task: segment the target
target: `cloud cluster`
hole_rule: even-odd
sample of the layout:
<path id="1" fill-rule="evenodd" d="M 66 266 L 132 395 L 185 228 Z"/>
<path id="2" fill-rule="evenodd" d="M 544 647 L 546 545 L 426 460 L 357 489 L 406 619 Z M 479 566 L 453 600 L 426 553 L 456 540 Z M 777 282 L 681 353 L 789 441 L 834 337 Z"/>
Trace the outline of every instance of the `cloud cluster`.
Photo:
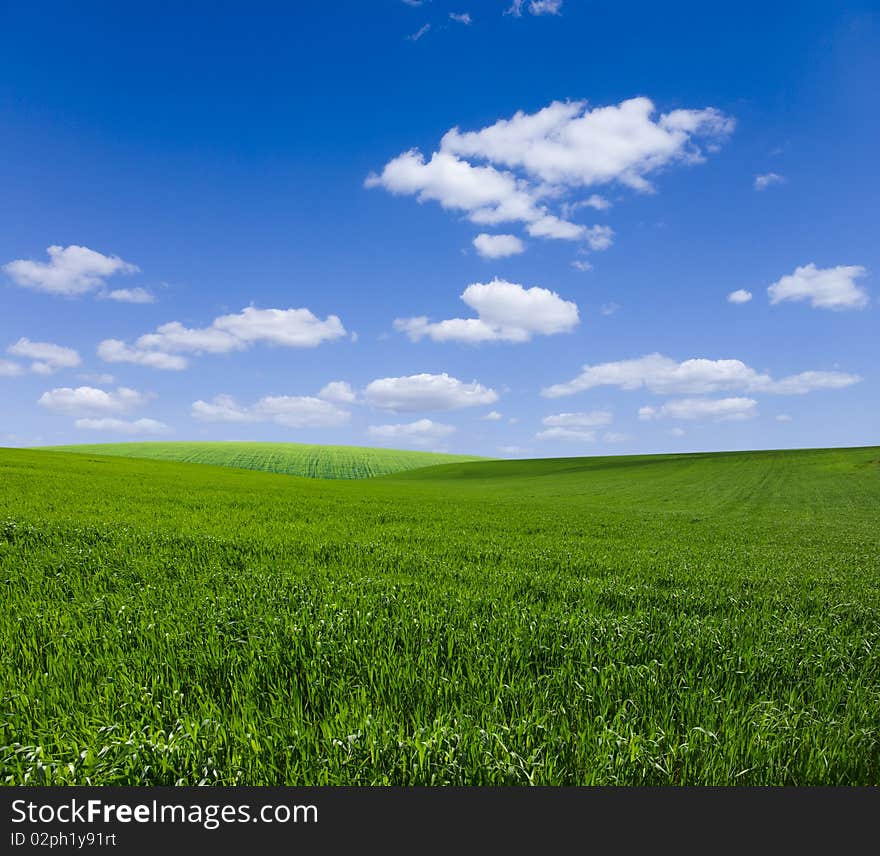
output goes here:
<path id="1" fill-rule="evenodd" d="M 259 309 L 249 306 L 238 313 L 220 316 L 206 328 L 189 328 L 175 321 L 161 325 L 155 332 L 141 335 L 132 346 L 114 338 L 102 341 L 98 348 L 98 355 L 107 362 L 128 362 L 166 370 L 179 370 L 187 367 L 188 361 L 182 354 L 225 353 L 244 350 L 257 343 L 299 348 L 310 348 L 346 335 L 346 331 L 338 317 L 332 314 L 322 321 L 307 309 Z"/>
<path id="2" fill-rule="evenodd" d="M 738 421 L 753 418 L 757 415 L 757 401 L 751 398 L 739 397 L 732 397 L 721 399 L 688 398 L 670 401 L 659 407 L 645 406 L 639 409 L 638 415 L 640 420 L 649 420 L 669 418 L 679 420 L 688 420 L 711 419 L 715 421 Z"/>
<path id="3" fill-rule="evenodd" d="M 196 420 L 208 422 L 245 423 L 269 422 L 292 428 L 307 428 L 336 427 L 347 424 L 350 420 L 350 412 L 339 407 L 332 402 L 319 398 L 307 396 L 266 396 L 249 406 L 239 405 L 231 395 L 219 395 L 207 402 L 200 399 L 191 405 L 191 414 Z"/>
<path id="4" fill-rule="evenodd" d="M 820 308 L 838 310 L 866 308 L 870 300 L 866 290 L 856 285 L 855 280 L 864 277 L 868 272 L 863 266 L 839 266 L 823 269 L 817 268 L 815 264 L 811 263 L 796 268 L 793 274 L 784 276 L 767 288 L 771 304 L 775 305 L 787 301 L 801 301 L 808 300 L 813 308 Z"/>
<path id="5" fill-rule="evenodd" d="M 34 342 L 24 336 L 6 349 L 8 354 L 31 360 L 30 371 L 40 374 L 50 374 L 59 369 L 77 367 L 81 362 L 78 352 L 74 349 L 45 342 Z"/>
<path id="6" fill-rule="evenodd" d="M 491 405 L 499 399 L 497 392 L 476 382 L 466 383 L 445 373 L 439 374 L 422 373 L 409 376 L 376 379 L 368 384 L 364 391 L 364 399 L 370 405 L 378 409 L 396 412 L 447 411 L 476 406 Z"/>
<path id="7" fill-rule="evenodd" d="M 540 287 L 525 288 L 518 284 L 496 279 L 489 283 L 475 283 L 468 286 L 460 296 L 463 302 L 477 313 L 477 318 L 456 318 L 434 322 L 423 316 L 394 320 L 395 329 L 405 332 L 413 342 L 428 337 L 437 342 L 457 341 L 474 344 L 484 342 L 527 342 L 535 335 L 549 335 L 571 332 L 579 322 L 578 307 L 574 302 L 564 300 L 556 293 Z"/>
<path id="8" fill-rule="evenodd" d="M 129 274 L 138 272 L 138 267 L 116 256 L 107 256 L 83 246 L 72 245 L 65 247 L 54 245 L 47 248 L 48 262 L 19 259 L 5 264 L 2 268 L 16 285 L 57 295 L 76 296 L 102 289 L 107 279 L 117 274 Z"/>
<path id="9" fill-rule="evenodd" d="M 370 173 L 365 182 L 366 187 L 381 187 L 396 195 L 414 195 L 420 202 L 437 201 L 444 209 L 459 212 L 478 225 L 521 222 L 532 237 L 585 241 L 596 251 L 611 245 L 613 234 L 609 226 L 586 227 L 559 216 L 549 206 L 558 202 L 560 212 L 571 213 L 579 206 L 571 201 L 571 195 L 590 187 L 619 183 L 641 192 L 653 191 L 649 176 L 675 163 L 698 163 L 704 160 L 703 146 L 713 149 L 733 131 L 734 121 L 714 108 L 675 110 L 658 115 L 653 102 L 641 96 L 613 105 L 590 109 L 585 101 L 554 102 L 533 114 L 522 112 L 477 131 L 462 132 L 457 126 L 444 135 L 437 150 L 428 158 L 414 148 L 389 161 L 380 173 Z M 594 193 L 583 204 L 602 209 L 605 200 Z"/>
<path id="10" fill-rule="evenodd" d="M 114 391 L 110 392 L 90 386 L 81 386 L 76 388 L 66 387 L 55 388 L 42 394 L 37 403 L 50 410 L 74 416 L 87 416 L 124 413 L 142 406 L 151 400 L 151 396 L 126 387 L 119 387 Z"/>
<path id="11" fill-rule="evenodd" d="M 584 366 L 580 374 L 570 381 L 553 385 L 542 390 L 542 396 L 553 398 L 570 395 L 600 386 L 614 386 L 626 390 L 645 388 L 656 394 L 701 394 L 732 390 L 784 394 L 804 394 L 814 390 L 843 388 L 859 382 L 860 376 L 834 371 L 809 371 L 776 380 L 767 374 L 760 373 L 739 360 L 731 359 L 713 360 L 701 358 L 680 361 L 655 353 L 634 359 Z"/>

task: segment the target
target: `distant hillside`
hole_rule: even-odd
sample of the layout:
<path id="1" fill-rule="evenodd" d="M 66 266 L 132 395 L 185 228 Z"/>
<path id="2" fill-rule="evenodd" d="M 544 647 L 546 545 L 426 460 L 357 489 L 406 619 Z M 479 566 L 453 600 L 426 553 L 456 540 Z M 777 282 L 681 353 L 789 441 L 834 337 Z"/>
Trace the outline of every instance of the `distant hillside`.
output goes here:
<path id="1" fill-rule="evenodd" d="M 482 460 L 476 457 L 407 450 L 396 450 L 362 447 L 313 445 L 287 443 L 214 442 L 145 442 L 74 445 L 47 447 L 48 451 L 56 451 L 205 464 L 240 468 L 322 479 L 362 479 L 436 465 Z"/>

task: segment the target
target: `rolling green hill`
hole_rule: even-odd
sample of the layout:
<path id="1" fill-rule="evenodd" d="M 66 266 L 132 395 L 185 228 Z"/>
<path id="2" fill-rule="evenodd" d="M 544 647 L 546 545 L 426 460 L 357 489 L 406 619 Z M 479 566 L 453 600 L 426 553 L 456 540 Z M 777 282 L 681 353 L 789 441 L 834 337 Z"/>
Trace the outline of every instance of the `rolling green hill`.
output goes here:
<path id="1" fill-rule="evenodd" d="M 225 466 L 325 479 L 360 479 L 439 464 L 477 460 L 476 457 L 417 451 L 359 447 L 314 445 L 286 443 L 214 442 L 145 442 L 78 445 L 51 447 L 53 451 L 63 451 L 93 455 L 107 455 Z"/>
<path id="2" fill-rule="evenodd" d="M 5 607 L 0 615 L 0 780 L 7 784 L 488 785 L 880 785 L 880 448 L 458 463 L 373 479 L 322 481 L 230 468 L 31 450 L 0 450 L 0 576 Z"/>

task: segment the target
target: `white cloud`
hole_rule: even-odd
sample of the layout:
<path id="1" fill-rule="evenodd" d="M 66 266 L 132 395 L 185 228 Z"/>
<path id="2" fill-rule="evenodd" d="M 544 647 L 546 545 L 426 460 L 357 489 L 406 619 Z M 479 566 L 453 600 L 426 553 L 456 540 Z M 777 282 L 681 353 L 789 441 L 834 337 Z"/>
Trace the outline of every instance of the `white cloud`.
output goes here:
<path id="1" fill-rule="evenodd" d="M 639 409 L 639 419 L 646 420 L 669 418 L 683 420 L 711 419 L 715 421 L 738 421 L 752 418 L 757 415 L 757 403 L 754 399 L 741 397 L 718 399 L 717 400 L 692 398 L 670 401 L 659 407 L 646 406 Z"/>
<path id="2" fill-rule="evenodd" d="M 530 0 L 527 7 L 529 12 L 534 16 L 549 15 L 559 15 L 563 4 L 563 0 Z M 506 9 L 504 14 L 516 17 L 521 17 L 523 8 L 526 4 L 526 0 L 512 0 L 511 6 Z"/>
<path id="3" fill-rule="evenodd" d="M 71 296 L 79 295 L 102 288 L 106 279 L 116 274 L 127 274 L 137 272 L 138 267 L 115 256 L 107 256 L 83 246 L 72 245 L 65 248 L 57 245 L 47 247 L 49 262 L 39 262 L 31 260 L 15 260 L 4 265 L 3 269 L 15 284 L 20 286 L 50 293 Z"/>
<path id="4" fill-rule="evenodd" d="M 406 37 L 409 41 L 417 41 L 430 31 L 431 27 L 430 23 L 425 23 L 419 30 L 412 34 Z"/>
<path id="5" fill-rule="evenodd" d="M 617 312 L 621 308 L 619 304 L 612 302 L 604 304 L 600 307 L 600 313 L 604 316 L 609 316 Z"/>
<path id="6" fill-rule="evenodd" d="M 510 222 L 521 222 L 531 237 L 585 241 L 596 251 L 610 247 L 614 233 L 607 225 L 584 226 L 562 218 L 548 206 L 555 203 L 566 218 L 580 207 L 602 210 L 610 205 L 605 198 L 595 193 L 582 201 L 570 201 L 571 195 L 585 188 L 617 182 L 644 193 L 654 190 L 647 176 L 676 163 L 692 164 L 705 160 L 703 149 L 712 150 L 733 130 L 734 121 L 713 108 L 693 110 L 680 109 L 658 115 L 652 101 L 642 97 L 591 110 L 585 101 L 555 102 L 533 114 L 520 113 L 477 131 L 463 132 L 456 127 L 447 132 L 428 160 L 417 148 L 404 152 L 387 163 L 380 174 L 369 174 L 365 187 L 381 187 L 396 195 L 415 195 L 420 202 L 436 201 L 445 209 L 464 213 L 472 222 L 488 225 Z"/>
<path id="7" fill-rule="evenodd" d="M 41 374 L 49 374 L 61 368 L 71 368 L 80 365 L 81 361 L 78 352 L 74 349 L 45 342 L 34 342 L 23 336 L 6 350 L 12 355 L 32 360 L 30 371 Z"/>
<path id="8" fill-rule="evenodd" d="M 318 394 L 319 398 L 341 404 L 352 403 L 356 401 L 356 395 L 349 382 L 339 381 L 334 381 L 325 385 Z"/>
<path id="9" fill-rule="evenodd" d="M 602 442 L 610 444 L 615 444 L 627 442 L 631 437 L 627 434 L 615 432 L 607 432 L 602 435 Z"/>
<path id="10" fill-rule="evenodd" d="M 867 272 L 866 268 L 859 266 L 838 266 L 821 270 L 812 263 L 795 269 L 794 273 L 783 277 L 768 287 L 768 294 L 773 305 L 786 301 L 809 300 L 812 307 L 836 310 L 851 309 L 861 309 L 869 305 L 868 291 L 855 285 L 855 280 L 865 276 Z"/>
<path id="11" fill-rule="evenodd" d="M 806 371 L 770 383 L 763 387 L 757 387 L 755 391 L 764 391 L 779 394 L 793 395 L 806 394 L 813 391 L 823 389 L 840 389 L 848 387 L 861 381 L 861 376 L 835 371 Z"/>
<path id="12" fill-rule="evenodd" d="M 448 153 L 435 152 L 427 163 L 421 152 L 411 149 L 388 162 L 380 175 L 372 174 L 364 181 L 367 188 L 380 186 L 397 195 L 416 195 L 419 202 L 438 201 L 444 209 L 466 212 L 472 222 L 489 225 L 505 222 L 535 222 L 546 214 L 546 210 L 539 205 L 527 183 L 518 179 L 509 172 L 502 172 L 491 166 L 475 166 Z"/>
<path id="13" fill-rule="evenodd" d="M 606 210 L 612 207 L 612 203 L 606 198 L 598 194 L 591 194 L 588 198 L 578 201 L 564 204 L 561 208 L 566 218 L 576 211 L 582 208 L 591 208 L 595 210 Z"/>
<path id="14" fill-rule="evenodd" d="M 144 405 L 153 397 L 125 387 L 118 387 L 113 393 L 87 385 L 75 388 L 67 387 L 55 388 L 42 394 L 37 403 L 51 410 L 76 416 L 84 416 L 106 414 L 123 413 Z"/>
<path id="15" fill-rule="evenodd" d="M 108 417 L 106 418 L 82 418 L 75 420 L 74 424 L 76 428 L 80 429 L 111 432 L 129 435 L 141 435 L 145 434 L 156 435 L 171 433 L 172 429 L 164 423 L 150 418 L 143 418 L 133 421 L 123 420 L 116 418 Z"/>
<path id="16" fill-rule="evenodd" d="M 609 226 L 593 226 L 585 230 L 585 239 L 592 250 L 597 251 L 605 250 L 611 246 L 613 242 L 614 232 Z"/>
<path id="17" fill-rule="evenodd" d="M 679 362 L 657 353 L 638 358 L 594 365 L 585 365 L 581 373 L 569 382 L 553 385 L 542 390 L 542 395 L 551 398 L 561 397 L 601 386 L 615 386 L 625 390 L 644 388 L 658 394 L 680 393 L 701 394 L 729 390 L 783 394 L 800 394 L 819 389 L 842 388 L 860 382 L 860 376 L 838 372 L 825 372 L 809 371 L 777 380 L 758 372 L 739 360 L 692 359 Z"/>
<path id="18" fill-rule="evenodd" d="M 101 297 L 119 302 L 123 302 L 135 304 L 150 304 L 155 302 L 155 298 L 153 294 L 147 290 L 141 287 L 136 287 L 129 289 L 117 289 L 103 293 L 99 293 L 99 297 Z"/>
<path id="19" fill-rule="evenodd" d="M 499 412 L 494 410 L 479 418 L 484 421 L 499 421 L 503 419 L 503 415 Z"/>
<path id="20" fill-rule="evenodd" d="M 384 442 L 391 441 L 399 441 L 412 443 L 418 445 L 426 445 L 448 436 L 456 431 L 455 426 L 434 422 L 429 419 L 422 419 L 409 423 L 388 424 L 369 426 L 368 431 L 371 438 Z"/>
<path id="21" fill-rule="evenodd" d="M 492 341 L 527 342 L 535 335 L 551 335 L 571 332 L 579 322 L 578 308 L 575 303 L 563 300 L 557 293 L 538 287 L 526 288 L 518 284 L 496 279 L 489 283 L 475 283 L 468 286 L 461 295 L 461 300 L 478 313 L 478 318 L 463 319 L 457 318 L 432 323 L 424 316 L 394 320 L 394 327 L 416 341 L 427 336 L 437 342 L 454 341 L 473 343 Z"/>
<path id="22" fill-rule="evenodd" d="M 592 443 L 596 441 L 596 432 L 592 431 L 562 427 L 554 427 L 540 431 L 535 435 L 535 439 L 543 441 L 552 440 L 561 440 L 577 442 Z"/>
<path id="23" fill-rule="evenodd" d="M 161 325 L 155 332 L 143 335 L 136 340 L 134 347 L 113 339 L 101 341 L 97 353 L 107 362 L 131 362 L 163 369 L 182 369 L 188 365 L 186 358 L 173 355 L 181 353 L 225 353 L 246 349 L 257 343 L 289 347 L 308 348 L 345 336 L 346 331 L 338 317 L 332 314 L 322 321 L 307 309 L 261 309 L 247 307 L 240 312 L 218 317 L 207 328 L 189 328 L 175 321 Z"/>
<path id="24" fill-rule="evenodd" d="M 582 240 L 588 238 L 588 229 L 584 226 L 567 221 L 552 214 L 543 214 L 539 218 L 527 224 L 526 230 L 530 236 L 534 237 L 561 240 Z"/>
<path id="25" fill-rule="evenodd" d="M 505 455 L 515 457 L 519 457 L 530 454 L 530 450 L 529 448 L 516 445 L 503 445 L 498 447 L 498 450 Z"/>
<path id="26" fill-rule="evenodd" d="M 504 234 L 491 235 L 486 233 L 481 233 L 474 238 L 473 245 L 481 257 L 489 259 L 494 259 L 506 257 L 523 253 L 525 249 L 523 241 L 514 235 Z"/>
<path id="27" fill-rule="evenodd" d="M 738 289 L 728 294 L 727 298 L 728 302 L 735 304 L 743 304 L 752 300 L 752 293 L 744 289 Z"/>
<path id="28" fill-rule="evenodd" d="M 531 14 L 536 16 L 545 15 L 559 15 L 563 4 L 563 0 L 531 0 L 528 7 Z"/>
<path id="29" fill-rule="evenodd" d="M 758 191 L 764 190 L 773 185 L 785 183 L 785 178 L 778 174 L 771 172 L 768 173 L 757 175 L 754 180 L 754 189 Z"/>
<path id="30" fill-rule="evenodd" d="M 469 25 L 472 23 L 472 19 L 469 13 L 456 13 L 450 12 L 449 15 L 450 19 L 454 21 L 465 25 Z"/>
<path id="31" fill-rule="evenodd" d="M 198 400 L 191 405 L 192 418 L 207 422 L 222 422 L 245 423 L 270 422 L 292 428 L 338 427 L 350 421 L 350 412 L 322 399 L 304 396 L 267 396 L 260 399 L 252 406 L 241 406 L 230 395 L 217 395 L 209 402 Z"/>
<path id="32" fill-rule="evenodd" d="M 686 431 L 679 427 L 673 427 L 669 432 L 670 435 L 676 437 L 682 437 L 686 435 Z"/>
<path id="33" fill-rule="evenodd" d="M 581 272 L 587 272 L 593 269 L 593 265 L 589 262 L 584 260 L 579 260 L 577 259 L 571 262 L 571 266 L 577 270 Z"/>
<path id="34" fill-rule="evenodd" d="M 642 192 L 651 188 L 646 176 L 676 162 L 693 163 L 704 159 L 696 140 L 720 141 L 733 131 L 734 121 L 713 108 L 673 110 L 654 119 L 656 108 L 649 98 L 636 97 L 614 105 L 589 109 L 586 101 L 554 102 L 533 114 L 518 112 L 511 118 L 474 132 L 462 132 L 453 127 L 441 140 L 441 152 L 483 160 L 510 168 L 521 168 L 529 178 L 554 186 L 585 187 L 617 181 Z"/>
<path id="35" fill-rule="evenodd" d="M 409 376 L 381 378 L 370 382 L 364 390 L 366 402 L 375 408 L 397 412 L 445 411 L 474 406 L 492 405 L 499 397 L 497 392 L 476 382 L 465 383 L 444 373 L 438 375 L 424 373 Z"/>
<path id="36" fill-rule="evenodd" d="M 19 376 L 24 373 L 23 367 L 19 364 L 8 360 L 0 359 L 0 377 L 10 377 Z"/>
<path id="37" fill-rule="evenodd" d="M 776 421 L 786 423 L 792 421 L 792 417 L 787 414 L 778 414 L 775 418 Z"/>
<path id="38" fill-rule="evenodd" d="M 172 355 L 159 351 L 149 351 L 131 347 L 119 340 L 109 339 L 101 342 L 98 347 L 97 352 L 99 357 L 106 362 L 123 362 L 132 363 L 163 370 L 181 370 L 187 368 L 188 362 L 185 358 L 176 355 Z"/>
<path id="39" fill-rule="evenodd" d="M 613 414 L 608 411 L 593 411 L 589 412 L 563 413 L 547 416 L 542 419 L 542 425 L 549 427 L 580 428 L 594 428 L 608 425 L 613 422 Z"/>

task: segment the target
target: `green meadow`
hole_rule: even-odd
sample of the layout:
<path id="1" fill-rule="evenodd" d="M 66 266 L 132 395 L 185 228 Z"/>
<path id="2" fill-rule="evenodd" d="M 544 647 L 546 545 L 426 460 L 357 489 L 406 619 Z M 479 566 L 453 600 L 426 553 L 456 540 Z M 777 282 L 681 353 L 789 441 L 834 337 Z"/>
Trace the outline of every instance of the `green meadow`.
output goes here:
<path id="1" fill-rule="evenodd" d="M 880 785 L 880 452 L 879 448 L 450 463 L 369 479 L 320 480 L 227 467 L 99 455 L 94 448 L 85 453 L 0 449 L 0 576 L 4 589 L 0 637 L 0 779 L 8 784 L 489 785 Z"/>

